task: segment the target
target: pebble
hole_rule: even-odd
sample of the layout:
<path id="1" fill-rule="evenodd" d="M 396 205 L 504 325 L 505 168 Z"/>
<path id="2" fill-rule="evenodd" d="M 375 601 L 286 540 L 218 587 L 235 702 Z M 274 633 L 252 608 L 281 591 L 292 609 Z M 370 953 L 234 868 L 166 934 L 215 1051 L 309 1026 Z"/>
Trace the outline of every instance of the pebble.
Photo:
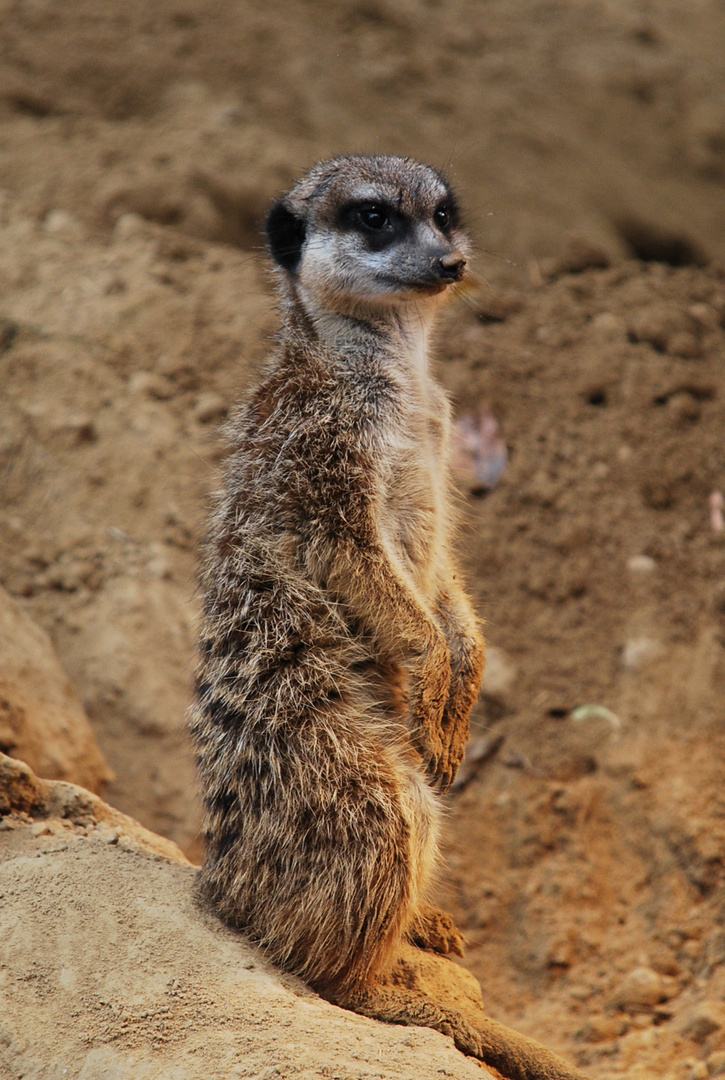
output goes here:
<path id="1" fill-rule="evenodd" d="M 117 844 L 119 840 L 119 835 L 117 831 L 111 827 L 105 822 L 98 822 L 95 827 L 92 834 L 94 838 L 98 839 L 107 844 Z"/>
<path id="2" fill-rule="evenodd" d="M 620 1007 L 624 1009 L 652 1008 L 664 998 L 664 987 L 662 977 L 651 968 L 642 966 L 633 969 L 625 976 L 615 994 L 613 1001 Z"/>
<path id="3" fill-rule="evenodd" d="M 679 391 L 669 396 L 667 403 L 667 407 L 675 422 L 679 425 L 683 425 L 693 423 L 698 420 L 701 414 L 701 407 L 697 399 L 690 393 L 686 391 Z"/>
<path id="4" fill-rule="evenodd" d="M 73 414 L 64 418 L 61 424 L 61 429 L 67 431 L 72 437 L 75 444 L 91 443 L 96 441 L 98 437 L 98 432 L 95 424 L 92 418 L 86 414 Z"/>
<path id="5" fill-rule="evenodd" d="M 704 1043 L 709 1037 L 722 1028 L 725 1021 L 725 1009 L 719 1003 L 706 1000 L 700 1003 L 692 1013 L 682 1029 L 683 1035 L 699 1044 Z"/>
<path id="6" fill-rule="evenodd" d="M 136 237 L 145 236 L 148 232 L 148 227 L 147 223 L 141 215 L 129 212 L 120 216 L 116 222 L 113 232 L 113 240 L 116 242 L 122 242 Z"/>
<path id="7" fill-rule="evenodd" d="M 707 1062 L 709 1067 L 711 1076 L 720 1076 L 725 1075 L 725 1051 L 720 1050 L 710 1055 Z"/>
<path id="8" fill-rule="evenodd" d="M 201 423 L 210 423 L 210 422 L 223 419 L 228 413 L 228 403 L 220 395 L 210 392 L 200 394 L 194 407 L 194 414 L 197 420 Z"/>
<path id="9" fill-rule="evenodd" d="M 174 386 L 165 376 L 145 371 L 134 372 L 129 381 L 129 388 L 131 392 L 141 394 L 159 400 L 167 400 L 174 395 Z"/>
<path id="10" fill-rule="evenodd" d="M 578 1034 L 582 1040 L 591 1043 L 612 1042 L 626 1031 L 627 1025 L 621 1016 L 606 1014 L 592 1015 Z"/>
<path id="11" fill-rule="evenodd" d="M 707 329 L 715 331 L 718 329 L 719 321 L 718 313 L 712 305 L 701 302 L 692 303 L 688 308 L 688 313 L 701 325 Z"/>
<path id="12" fill-rule="evenodd" d="M 649 556 L 640 553 L 629 558 L 627 562 L 627 569 L 631 572 L 637 574 L 648 574 L 653 572 L 657 569 L 657 564 L 655 560 Z"/>
<path id="13" fill-rule="evenodd" d="M 703 346 L 697 337 L 692 333 L 688 331 L 680 331 L 672 335 L 667 344 L 667 352 L 671 355 L 677 356 L 686 359 L 695 359 L 701 357 L 703 353 Z"/>
<path id="14" fill-rule="evenodd" d="M 706 1080 L 710 1076 L 710 1072 L 707 1062 L 701 1061 L 695 1064 L 690 1074 L 690 1080 Z"/>
<path id="15" fill-rule="evenodd" d="M 611 312 L 604 312 L 599 314 L 592 320 L 591 329 L 595 334 L 603 340 L 613 340 L 624 339 L 626 332 L 626 325 L 623 319 Z"/>
<path id="16" fill-rule="evenodd" d="M 482 689 L 484 694 L 490 697 L 499 699 L 505 697 L 515 682 L 517 674 L 516 668 L 503 649 L 489 644 L 486 649 L 486 667 Z"/>
<path id="17" fill-rule="evenodd" d="M 43 227 L 49 233 L 68 236 L 75 235 L 77 236 L 82 234 L 82 227 L 79 221 L 73 215 L 66 211 L 61 209 L 53 209 L 48 212 L 43 221 Z"/>
<path id="18" fill-rule="evenodd" d="M 147 563 L 147 570 L 152 577 L 168 580 L 172 575 L 171 567 L 166 552 L 165 546 L 159 543 L 151 543 L 149 546 L 149 559 Z"/>
<path id="19" fill-rule="evenodd" d="M 660 645 L 656 640 L 646 637 L 631 639 L 625 643 L 621 656 L 622 666 L 628 671 L 635 671 L 641 667 L 660 652 Z"/>
<path id="20" fill-rule="evenodd" d="M 54 820 L 43 820 L 34 823 L 31 828 L 31 833 L 34 839 L 46 835 L 56 835 L 64 830 L 61 822 Z"/>

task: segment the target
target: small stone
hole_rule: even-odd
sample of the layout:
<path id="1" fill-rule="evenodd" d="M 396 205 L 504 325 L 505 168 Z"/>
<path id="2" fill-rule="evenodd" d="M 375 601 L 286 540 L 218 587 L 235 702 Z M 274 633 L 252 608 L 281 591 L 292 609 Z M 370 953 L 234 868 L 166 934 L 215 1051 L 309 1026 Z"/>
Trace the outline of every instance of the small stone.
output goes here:
<path id="1" fill-rule="evenodd" d="M 699 1044 L 704 1043 L 709 1037 L 722 1028 L 725 1021 L 725 1009 L 716 1002 L 705 1001 L 698 1005 L 682 1028 L 682 1032 L 686 1037 Z"/>
<path id="2" fill-rule="evenodd" d="M 211 392 L 200 394 L 194 407 L 194 414 L 196 419 L 201 423 L 208 423 L 222 419 L 228 414 L 228 403 L 220 395 Z"/>
<path id="3" fill-rule="evenodd" d="M 624 338 L 626 333 L 626 325 L 623 319 L 611 312 L 603 312 L 594 317 L 591 324 L 591 330 L 601 339 L 610 341 Z"/>
<path id="4" fill-rule="evenodd" d="M 578 1038 L 589 1043 L 611 1042 L 626 1032 L 627 1025 L 621 1016 L 602 1014 L 592 1016 L 578 1033 Z"/>
<path id="5" fill-rule="evenodd" d="M 34 839 L 46 835 L 52 835 L 58 830 L 53 826 L 58 824 L 57 823 L 47 820 L 35 822 L 31 828 L 31 833 Z"/>
<path id="6" fill-rule="evenodd" d="M 624 1010 L 634 1010 L 653 1007 L 663 999 L 664 989 L 662 977 L 655 971 L 648 967 L 639 967 L 632 970 L 626 975 L 614 996 L 614 1003 Z"/>
<path id="7" fill-rule="evenodd" d="M 628 671 L 634 671 L 640 668 L 660 652 L 661 646 L 656 640 L 646 637 L 630 639 L 623 647 L 621 659 L 623 667 Z"/>
<path id="8" fill-rule="evenodd" d="M 709 330 L 717 330 L 719 322 L 718 313 L 712 305 L 701 302 L 692 303 L 688 308 L 688 313 L 695 319 L 697 323 Z"/>
<path id="9" fill-rule="evenodd" d="M 124 294 L 128 288 L 126 280 L 119 274 L 110 274 L 105 280 L 102 286 L 102 295 L 111 296 Z"/>
<path id="10" fill-rule="evenodd" d="M 98 437 L 97 429 L 92 418 L 85 414 L 74 414 L 64 418 L 59 428 L 69 433 L 74 444 L 78 445 L 95 442 Z"/>
<path id="11" fill-rule="evenodd" d="M 701 407 L 697 399 L 690 393 L 686 391 L 678 391 L 670 396 L 667 401 L 667 407 L 675 423 L 681 426 L 694 423 L 698 420 L 701 414 Z"/>
<path id="12" fill-rule="evenodd" d="M 716 1051 L 715 1053 L 711 1054 L 707 1060 L 711 1076 L 718 1076 L 725 1075 L 725 1051 Z"/>
<path id="13" fill-rule="evenodd" d="M 105 822 L 98 822 L 92 834 L 94 838 L 98 839 L 104 843 L 109 844 L 117 844 L 119 841 L 119 833 Z"/>
<path id="14" fill-rule="evenodd" d="M 684 330 L 673 334 L 669 340 L 667 346 L 667 352 L 672 355 L 687 359 L 694 359 L 702 356 L 703 348 L 698 338 L 691 332 Z"/>
<path id="15" fill-rule="evenodd" d="M 517 671 L 515 666 L 503 649 L 489 644 L 486 650 L 486 666 L 483 684 L 483 693 L 491 698 L 504 699 L 516 681 Z"/>
<path id="16" fill-rule="evenodd" d="M 632 556 L 627 562 L 627 569 L 631 572 L 637 574 L 647 574 L 651 573 L 657 569 L 657 564 L 655 560 L 649 556 L 641 554 Z"/>
<path id="17" fill-rule="evenodd" d="M 113 238 L 114 242 L 123 242 L 127 240 L 146 235 L 148 231 L 148 226 L 144 219 L 141 215 L 132 212 L 128 212 L 121 215 L 116 222 L 113 232 Z"/>
<path id="18" fill-rule="evenodd" d="M 129 388 L 132 392 L 160 400 L 166 400 L 172 397 L 174 393 L 174 387 L 170 380 L 164 376 L 145 371 L 141 371 L 133 374 L 129 380 Z"/>
<path id="19" fill-rule="evenodd" d="M 67 236 L 75 234 L 80 234 L 82 230 L 79 222 L 73 215 L 66 211 L 61 209 L 54 209 L 48 212 L 43 222 L 43 227 L 47 232 L 60 235 L 64 234 Z"/>
<path id="20" fill-rule="evenodd" d="M 161 579 L 166 580 L 171 577 L 171 569 L 164 545 L 157 543 L 151 543 L 149 546 L 149 553 L 150 557 L 147 566 L 148 571 L 151 576 Z"/>
<path id="21" fill-rule="evenodd" d="M 706 1080 L 710 1076 L 710 1072 L 707 1062 L 701 1061 L 695 1064 L 690 1073 L 690 1080 Z"/>

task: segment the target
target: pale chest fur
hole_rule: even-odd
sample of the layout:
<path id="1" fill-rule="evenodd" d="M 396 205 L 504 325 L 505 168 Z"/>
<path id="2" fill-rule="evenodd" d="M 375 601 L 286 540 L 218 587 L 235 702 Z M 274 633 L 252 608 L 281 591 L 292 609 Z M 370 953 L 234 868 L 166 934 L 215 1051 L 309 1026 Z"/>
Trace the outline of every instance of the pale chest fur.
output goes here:
<path id="1" fill-rule="evenodd" d="M 436 592 L 441 557 L 448 548 L 448 468 L 450 419 L 450 405 L 444 393 L 431 377 L 427 377 L 410 388 L 404 399 L 403 418 L 394 431 L 386 432 L 381 463 L 380 529 L 389 555 L 423 600 L 432 599 Z"/>

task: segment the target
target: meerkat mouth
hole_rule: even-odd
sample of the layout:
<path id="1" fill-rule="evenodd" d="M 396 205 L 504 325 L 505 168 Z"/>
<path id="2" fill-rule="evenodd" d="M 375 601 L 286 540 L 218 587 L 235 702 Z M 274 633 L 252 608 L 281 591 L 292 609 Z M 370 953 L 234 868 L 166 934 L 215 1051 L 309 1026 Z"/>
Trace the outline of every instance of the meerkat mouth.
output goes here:
<path id="1" fill-rule="evenodd" d="M 389 287 L 396 293 L 403 295 L 411 292 L 421 296 L 426 294 L 435 295 L 444 291 L 456 281 L 426 280 L 412 280 L 402 279 L 391 276 L 378 276 L 378 282 Z"/>

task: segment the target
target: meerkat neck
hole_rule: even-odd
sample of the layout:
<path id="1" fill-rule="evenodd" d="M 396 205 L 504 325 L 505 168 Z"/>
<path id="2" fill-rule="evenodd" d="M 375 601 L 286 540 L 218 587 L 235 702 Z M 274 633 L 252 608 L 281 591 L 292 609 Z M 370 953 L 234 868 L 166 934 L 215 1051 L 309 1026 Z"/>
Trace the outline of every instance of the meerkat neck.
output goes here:
<path id="1" fill-rule="evenodd" d="M 428 348 L 430 332 L 435 315 L 435 308 L 429 304 L 408 303 L 392 305 L 388 308 L 356 306 L 353 312 L 334 310 L 316 303 L 307 294 L 296 297 L 292 308 L 293 318 L 311 326 L 320 340 L 342 358 L 359 356 L 362 345 L 369 354 L 371 348 L 394 366 L 419 375 L 428 374 Z"/>

